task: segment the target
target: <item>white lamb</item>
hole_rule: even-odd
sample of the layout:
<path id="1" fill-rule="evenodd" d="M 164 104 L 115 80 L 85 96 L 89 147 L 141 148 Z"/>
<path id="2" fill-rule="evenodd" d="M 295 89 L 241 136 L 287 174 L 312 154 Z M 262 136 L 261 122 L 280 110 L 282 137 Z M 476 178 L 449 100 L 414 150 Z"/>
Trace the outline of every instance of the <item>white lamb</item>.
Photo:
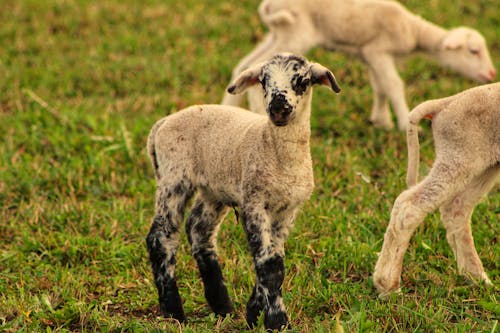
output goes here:
<path id="1" fill-rule="evenodd" d="M 259 7 L 260 18 L 269 30 L 263 41 L 248 55 L 242 59 L 233 72 L 233 78 L 254 63 L 267 59 L 275 53 L 285 51 L 302 54 L 317 46 L 340 51 L 359 57 L 368 65 L 370 81 L 374 92 L 374 100 L 370 119 L 375 126 L 387 129 L 393 128 L 388 102 L 389 99 L 398 121 L 398 129 L 406 130 L 408 109 L 404 91 L 404 84 L 397 71 L 394 58 L 418 51 L 424 52 L 444 65 L 474 80 L 483 83 L 492 81 L 496 74 L 483 36 L 475 30 L 463 27 L 446 30 L 413 14 L 400 4 L 394 1 L 380 0 L 264 0 Z M 259 113 L 264 112 L 261 94 L 253 90 L 249 96 L 250 109 Z M 222 104 L 231 105 L 240 105 L 244 97 L 225 94 Z"/>
<path id="2" fill-rule="evenodd" d="M 279 54 L 268 61 L 244 71 L 228 89 L 229 93 L 240 93 L 250 86 L 259 85 L 264 92 L 267 116 L 261 115 L 231 106 L 211 105 L 192 106 L 157 122 L 149 135 L 148 148 L 158 184 L 156 196 L 156 214 L 147 241 L 162 315 L 184 321 L 185 317 L 174 274 L 175 256 L 179 241 L 179 232 L 186 204 L 192 196 L 197 194 L 185 228 L 204 283 L 206 298 L 213 312 L 222 315 L 232 312 L 233 306 L 224 283 L 216 252 L 216 238 L 220 223 L 230 208 L 236 206 L 240 207 L 243 224 L 254 260 L 257 281 L 247 305 L 246 318 L 250 326 L 255 325 L 261 310 L 265 313 L 264 322 L 266 329 L 279 329 L 289 324 L 281 294 L 281 288 L 284 277 L 284 244 L 299 206 L 310 197 L 313 187 L 313 175 L 310 151 L 310 121 L 312 84 L 326 85 L 336 92 L 341 91 L 332 73 L 323 66 L 291 54 Z"/>
<path id="3" fill-rule="evenodd" d="M 451 97 L 428 101 L 417 106 L 409 115 L 408 140 L 408 166 L 407 181 L 409 188 L 400 194 L 394 203 L 389 224 L 384 239 L 383 246 L 374 271 L 374 284 L 380 293 L 385 294 L 399 289 L 403 258 L 413 232 L 426 216 L 440 207 L 441 217 L 447 232 L 447 239 L 455 255 L 459 273 L 491 284 L 475 249 L 471 230 L 470 221 L 473 210 L 479 201 L 500 183 L 500 82 L 467 90 Z M 430 172 L 426 178 L 416 185 L 419 159 L 418 124 L 421 118 L 432 116 L 435 147 L 435 161 Z"/>

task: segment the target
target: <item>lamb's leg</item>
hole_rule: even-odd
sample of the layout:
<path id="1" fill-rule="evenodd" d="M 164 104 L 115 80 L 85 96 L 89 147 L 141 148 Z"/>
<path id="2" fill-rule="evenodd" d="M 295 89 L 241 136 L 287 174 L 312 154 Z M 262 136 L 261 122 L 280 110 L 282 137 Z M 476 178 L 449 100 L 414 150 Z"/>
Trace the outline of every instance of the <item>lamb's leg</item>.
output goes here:
<path id="1" fill-rule="evenodd" d="M 220 224 L 227 213 L 229 208 L 221 203 L 212 201 L 205 196 L 200 196 L 196 200 L 186 224 L 186 229 L 189 241 L 191 245 L 193 255 L 197 262 L 201 277 L 204 284 L 205 297 L 212 310 L 217 314 L 224 315 L 233 312 L 233 306 L 223 279 L 222 272 L 218 262 L 218 257 L 216 251 L 217 234 Z"/>
<path id="2" fill-rule="evenodd" d="M 471 216 L 474 209 L 478 202 L 492 189 L 500 175 L 500 167 L 495 167 L 489 169 L 483 174 L 475 179 L 460 193 L 449 202 L 440 208 L 442 219 L 447 231 L 447 239 L 454 253 L 457 263 L 459 274 L 465 275 L 483 281 L 487 284 L 492 284 L 485 272 L 481 261 L 475 248 L 471 228 Z"/>
<path id="3" fill-rule="evenodd" d="M 377 127 L 389 130 L 395 127 L 391 118 L 387 96 L 383 92 L 377 80 L 376 76 L 370 68 L 369 75 L 371 86 L 373 90 L 373 104 L 371 113 L 370 117 L 370 121 Z"/>
<path id="4" fill-rule="evenodd" d="M 472 170 L 456 170 L 448 165 L 436 163 L 428 176 L 420 183 L 401 193 L 395 201 L 391 214 L 391 218 L 385 234 L 382 249 L 376 264 L 373 276 L 374 285 L 382 295 L 399 289 L 403 258 L 409 243 L 410 238 L 417 227 L 424 219 L 427 214 L 432 212 L 463 189 L 465 184 L 471 179 L 473 174 Z"/>
<path id="5" fill-rule="evenodd" d="M 363 56 L 375 78 L 376 82 L 378 83 L 377 88 L 381 93 L 388 97 L 392 105 L 394 111 L 397 117 L 398 125 L 398 129 L 402 131 L 406 130 L 409 110 L 405 99 L 404 84 L 398 73 L 392 56 L 370 48 L 365 48 L 363 51 Z"/>
<path id="6" fill-rule="evenodd" d="M 150 230 L 147 236 L 146 240 L 156 286 L 158 290 L 159 301 L 161 314 L 166 317 L 172 317 L 180 321 L 185 321 L 185 317 L 174 274 L 175 270 L 176 257 L 176 253 L 179 243 L 179 229 L 181 224 L 186 203 L 192 194 L 191 187 L 182 181 L 172 184 L 159 184 L 156 195 L 156 213 Z"/>
<path id="7" fill-rule="evenodd" d="M 281 329 L 288 326 L 288 317 L 282 300 L 281 289 L 284 278 L 284 261 L 283 250 L 276 248 L 272 236 L 271 225 L 269 217 L 264 209 L 258 209 L 254 207 L 243 208 L 243 221 L 249 244 L 250 250 L 253 255 L 257 278 L 252 294 L 247 304 L 247 310 L 246 317 L 248 325 L 252 328 L 257 322 L 260 311 L 264 310 L 264 324 L 267 329 Z"/>
<path id="8" fill-rule="evenodd" d="M 390 221 L 385 234 L 382 248 L 374 270 L 373 278 L 374 284 L 378 291 L 383 295 L 398 290 L 400 286 L 400 278 L 403 259 L 411 237 L 416 228 L 423 220 L 428 212 L 432 211 L 432 209 L 424 210 L 413 204 L 417 196 L 419 187 L 414 187 L 401 193 L 396 200 L 392 209 Z"/>

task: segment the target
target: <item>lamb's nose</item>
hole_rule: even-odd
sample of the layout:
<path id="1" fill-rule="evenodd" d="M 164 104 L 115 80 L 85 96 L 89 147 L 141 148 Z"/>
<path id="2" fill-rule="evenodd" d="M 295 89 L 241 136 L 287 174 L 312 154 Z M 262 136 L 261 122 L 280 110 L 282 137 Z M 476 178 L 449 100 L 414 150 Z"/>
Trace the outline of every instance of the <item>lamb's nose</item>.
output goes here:
<path id="1" fill-rule="evenodd" d="M 496 71 L 493 69 L 491 69 L 489 73 L 491 80 L 492 80 L 494 79 L 496 75 Z"/>
<path id="2" fill-rule="evenodd" d="M 282 113 L 286 115 L 290 113 L 291 109 L 286 99 L 283 95 L 278 95 L 273 98 L 268 107 L 269 107 L 269 109 L 270 113 L 275 114 Z"/>

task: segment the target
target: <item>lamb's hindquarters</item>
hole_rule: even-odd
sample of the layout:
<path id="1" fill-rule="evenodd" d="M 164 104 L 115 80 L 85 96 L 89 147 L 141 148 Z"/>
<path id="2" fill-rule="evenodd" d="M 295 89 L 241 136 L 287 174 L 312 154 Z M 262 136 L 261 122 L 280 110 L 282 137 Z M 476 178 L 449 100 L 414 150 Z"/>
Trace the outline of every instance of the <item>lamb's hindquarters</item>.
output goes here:
<path id="1" fill-rule="evenodd" d="M 466 187 L 463 191 L 459 193 L 451 200 L 440 207 L 441 218 L 446 229 L 447 240 L 452 249 L 457 263 L 458 273 L 474 279 L 483 280 L 487 284 L 491 284 L 476 250 L 471 229 L 471 217 L 475 207 L 493 188 L 496 184 L 497 180 L 500 176 L 500 166 L 490 168 L 480 175 L 474 178 Z"/>

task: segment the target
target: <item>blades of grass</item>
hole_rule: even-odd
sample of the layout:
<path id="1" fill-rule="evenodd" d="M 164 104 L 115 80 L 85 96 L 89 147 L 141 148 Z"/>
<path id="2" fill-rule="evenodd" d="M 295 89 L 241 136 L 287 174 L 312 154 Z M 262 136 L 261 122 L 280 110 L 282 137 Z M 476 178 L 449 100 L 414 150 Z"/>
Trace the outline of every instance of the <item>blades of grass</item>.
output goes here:
<path id="1" fill-rule="evenodd" d="M 21 90 L 25 94 L 35 102 L 40 105 L 43 109 L 49 112 L 52 116 L 63 124 L 66 125 L 69 123 L 68 119 L 54 108 L 52 107 L 44 100 L 33 91 L 29 89 L 25 88 Z"/>

